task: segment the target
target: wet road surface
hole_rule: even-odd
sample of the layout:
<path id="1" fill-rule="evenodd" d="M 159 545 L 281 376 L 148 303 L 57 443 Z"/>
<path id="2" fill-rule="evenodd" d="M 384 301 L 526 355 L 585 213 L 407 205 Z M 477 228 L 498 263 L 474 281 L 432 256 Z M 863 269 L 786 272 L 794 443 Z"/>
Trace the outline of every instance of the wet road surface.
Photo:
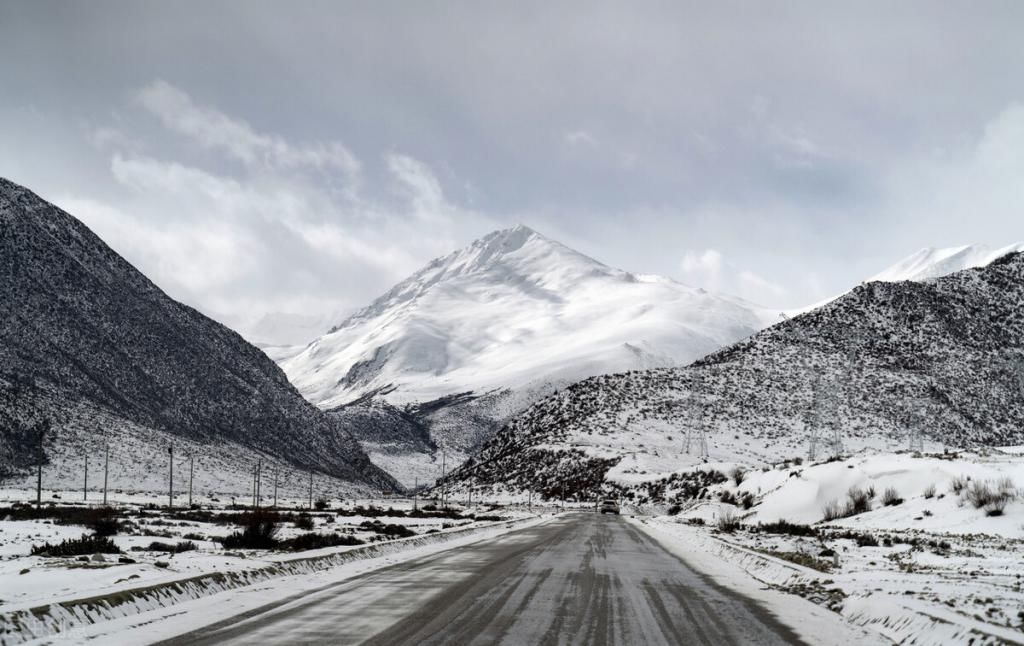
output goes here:
<path id="1" fill-rule="evenodd" d="M 574 512 L 542 525 L 383 569 L 270 605 L 171 640 L 166 644 L 509 644 L 619 644 L 623 645 L 658 644 L 799 644 L 801 640 L 754 602 L 713 583 L 622 518 Z"/>

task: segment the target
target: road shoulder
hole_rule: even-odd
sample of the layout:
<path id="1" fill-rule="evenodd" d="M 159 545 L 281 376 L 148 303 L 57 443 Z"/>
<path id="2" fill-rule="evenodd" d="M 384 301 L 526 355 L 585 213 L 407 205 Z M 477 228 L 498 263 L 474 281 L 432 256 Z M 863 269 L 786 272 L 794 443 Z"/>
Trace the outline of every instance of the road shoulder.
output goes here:
<path id="1" fill-rule="evenodd" d="M 680 525 L 669 531 L 659 523 L 640 517 L 628 517 L 627 521 L 645 533 L 697 572 L 702 573 L 715 583 L 751 599 L 756 602 L 781 623 L 789 628 L 807 643 L 819 645 L 840 644 L 886 644 L 890 642 L 878 634 L 850 624 L 837 614 L 800 597 L 773 589 L 755 578 L 736 563 L 728 561 L 706 547 L 709 537 L 701 535 L 698 530 Z"/>

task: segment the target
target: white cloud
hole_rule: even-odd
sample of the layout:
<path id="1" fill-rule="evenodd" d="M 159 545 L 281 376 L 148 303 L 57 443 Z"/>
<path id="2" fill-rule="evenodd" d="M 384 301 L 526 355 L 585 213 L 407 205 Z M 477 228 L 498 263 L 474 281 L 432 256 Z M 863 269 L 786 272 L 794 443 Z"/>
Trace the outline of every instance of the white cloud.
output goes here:
<path id="1" fill-rule="evenodd" d="M 905 236 L 917 235 L 917 246 L 952 246 L 977 241 L 981 230 L 989 242 L 998 246 L 1015 242 L 1021 238 L 1024 213 L 1024 104 L 1011 104 L 988 121 L 973 140 L 957 148 L 938 151 L 929 158 L 912 160 L 896 166 L 886 178 L 886 212 Z"/>
<path id="2" fill-rule="evenodd" d="M 196 104 L 186 92 L 162 80 L 156 80 L 138 91 L 135 96 L 138 103 L 161 120 L 164 126 L 189 138 L 205 148 L 218 150 L 247 165 L 259 164 L 282 169 L 308 167 L 323 170 L 338 170 L 354 181 L 362 165 L 341 142 L 333 141 L 302 144 L 293 144 L 280 137 L 257 132 L 245 121 L 231 117 L 213 108 Z"/>
<path id="3" fill-rule="evenodd" d="M 419 219 L 430 221 L 446 221 L 454 207 L 448 203 L 438 180 L 431 170 L 423 163 L 409 156 L 400 154 L 391 154 L 386 156 L 387 165 L 394 178 L 399 182 L 405 194 L 409 199 L 412 206 L 413 215 Z"/>
<path id="4" fill-rule="evenodd" d="M 585 130 L 576 130 L 565 133 L 563 138 L 566 143 L 571 146 L 582 146 L 596 149 L 599 145 L 598 140 L 589 132 Z"/>
<path id="5" fill-rule="evenodd" d="M 722 266 L 722 254 L 715 249 L 707 249 L 702 252 L 686 251 L 680 265 L 680 269 L 686 282 L 714 291 L 718 291 L 721 280 Z"/>
<path id="6" fill-rule="evenodd" d="M 400 152 L 384 156 L 390 178 L 399 185 L 398 200 L 385 202 L 364 196 L 358 183 L 348 181 L 340 192 L 321 172 L 334 169 L 349 179 L 362 165 L 340 144 L 325 142 L 298 144 L 278 135 L 258 133 L 243 120 L 195 103 L 185 92 L 159 80 L 138 91 L 136 104 L 157 115 L 167 131 L 214 154 L 203 167 L 138 151 L 155 149 L 154 138 L 106 127 L 91 129 L 89 142 L 109 156 L 109 173 L 123 195 L 108 202 L 67 191 L 55 201 L 80 219 L 169 294 L 244 332 L 267 314 L 284 313 L 316 318 L 360 307 L 431 258 L 449 252 L 456 243 L 455 230 L 481 217 L 447 200 L 442 184 L 427 164 Z M 282 339 L 295 341 L 289 330 L 281 328 Z M 224 160 L 241 162 L 240 166 L 216 162 Z"/>
<path id="7" fill-rule="evenodd" d="M 742 270 L 735 267 L 733 263 L 726 261 L 722 253 L 714 249 L 707 249 L 703 251 L 688 250 L 684 255 L 679 267 L 684 282 L 704 288 L 710 291 L 732 294 L 763 305 L 774 305 L 773 299 L 784 297 L 787 293 L 786 289 L 749 270 Z"/>

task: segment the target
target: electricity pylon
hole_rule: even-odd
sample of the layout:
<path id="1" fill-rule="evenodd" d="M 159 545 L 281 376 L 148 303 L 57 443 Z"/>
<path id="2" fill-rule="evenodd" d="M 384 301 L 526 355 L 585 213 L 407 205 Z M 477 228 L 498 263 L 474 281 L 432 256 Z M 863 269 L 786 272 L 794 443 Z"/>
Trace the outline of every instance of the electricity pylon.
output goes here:
<path id="1" fill-rule="evenodd" d="M 909 451 L 923 453 L 924 451 L 924 429 L 931 421 L 935 408 L 933 405 L 933 397 L 936 391 L 934 384 L 934 380 L 928 378 L 927 396 L 918 398 L 918 408 L 915 413 L 911 418 L 907 434 Z"/>
<path id="2" fill-rule="evenodd" d="M 817 459 L 823 443 L 822 433 L 824 425 L 825 409 L 829 408 L 833 416 L 830 424 L 831 434 L 829 442 L 834 456 L 838 457 L 843 452 L 841 428 L 834 416 L 834 393 L 824 391 L 823 383 L 823 369 L 817 365 L 813 354 L 808 351 L 805 336 L 791 323 L 791 331 L 799 356 L 796 363 L 801 372 L 810 372 L 811 400 L 805 412 L 805 426 L 808 430 L 808 459 L 812 461 Z M 791 320 L 783 314 L 782 319 Z"/>
<path id="3" fill-rule="evenodd" d="M 687 454 L 691 454 L 691 447 L 697 447 L 701 458 L 707 458 L 709 455 L 707 439 L 703 424 L 704 423 L 703 404 L 700 400 L 698 395 L 692 393 L 687 400 L 690 416 L 690 423 L 687 427 L 687 432 L 684 445 L 684 450 Z"/>
<path id="4" fill-rule="evenodd" d="M 922 428 L 922 423 L 919 419 L 916 423 L 913 423 L 908 431 L 908 450 L 912 452 L 924 453 L 924 442 Z"/>
<path id="5" fill-rule="evenodd" d="M 709 457 L 708 443 L 704 427 L 704 418 L 703 403 L 698 395 L 692 392 L 684 399 L 672 401 L 667 404 L 671 410 L 683 412 L 688 419 L 686 425 L 686 433 L 683 446 L 684 453 L 690 454 L 695 448 L 702 459 Z"/>
<path id="6" fill-rule="evenodd" d="M 808 448 L 808 460 L 813 461 L 817 459 L 820 441 L 821 423 L 821 370 L 812 367 L 811 386 L 811 405 L 806 415 L 805 424 L 809 429 Z"/>

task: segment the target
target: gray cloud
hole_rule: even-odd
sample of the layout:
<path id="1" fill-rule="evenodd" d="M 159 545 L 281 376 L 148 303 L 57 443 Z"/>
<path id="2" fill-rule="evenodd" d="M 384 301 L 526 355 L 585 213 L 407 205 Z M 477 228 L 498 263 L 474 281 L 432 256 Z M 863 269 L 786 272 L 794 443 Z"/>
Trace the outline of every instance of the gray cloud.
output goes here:
<path id="1" fill-rule="evenodd" d="M 125 2 L 61 3 L 46 1 L 0 5 L 0 171 L 73 210 L 169 292 L 237 326 L 270 311 L 332 313 L 358 306 L 425 261 L 496 227 L 523 221 L 612 265 L 718 286 L 757 300 L 793 307 L 831 295 L 919 247 L 981 241 L 1000 245 L 1023 238 L 1020 150 L 1024 150 L 1024 51 L 1019 34 L 1024 8 L 1020 3 L 584 3 L 446 4 L 302 2 L 287 8 L 268 2 L 218 2 L 188 5 Z M 714 274 L 696 261 L 719 258 Z"/>

